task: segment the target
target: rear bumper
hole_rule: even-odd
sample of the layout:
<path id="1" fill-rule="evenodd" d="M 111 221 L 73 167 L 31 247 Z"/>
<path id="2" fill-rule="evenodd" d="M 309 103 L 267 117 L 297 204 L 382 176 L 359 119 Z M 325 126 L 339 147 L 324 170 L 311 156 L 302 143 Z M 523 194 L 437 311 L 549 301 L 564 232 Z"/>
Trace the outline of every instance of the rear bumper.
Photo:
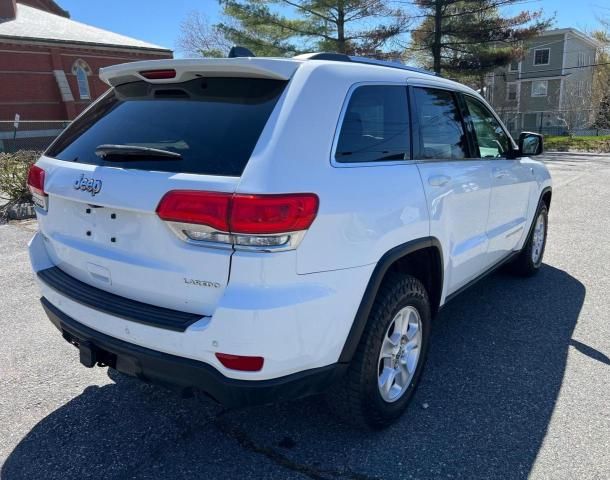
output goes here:
<path id="1" fill-rule="evenodd" d="M 205 392 L 220 403 L 228 407 L 234 407 L 270 403 L 294 399 L 322 392 L 342 376 L 347 368 L 347 364 L 334 364 L 272 379 L 254 381 L 228 378 L 206 363 L 153 350 L 123 341 L 96 331 L 78 322 L 62 312 L 43 297 L 41 301 L 44 309 L 52 323 L 59 329 L 66 340 L 76 345 L 81 345 L 81 361 L 89 366 L 97 362 L 101 362 L 121 372 L 141 379 L 148 382 L 176 388 L 181 390 L 196 389 Z"/>

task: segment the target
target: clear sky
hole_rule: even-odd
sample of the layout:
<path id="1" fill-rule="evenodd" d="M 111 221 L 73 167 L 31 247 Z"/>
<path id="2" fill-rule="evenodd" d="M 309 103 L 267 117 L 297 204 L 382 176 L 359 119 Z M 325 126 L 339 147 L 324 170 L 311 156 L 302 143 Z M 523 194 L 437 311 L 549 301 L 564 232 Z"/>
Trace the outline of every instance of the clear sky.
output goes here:
<path id="1" fill-rule="evenodd" d="M 103 2 L 87 0 L 56 0 L 59 5 L 70 12 L 72 19 L 176 50 L 176 41 L 180 31 L 180 25 L 190 12 L 198 10 L 206 14 L 212 21 L 217 17 L 219 9 L 217 0 L 104 0 Z M 598 28 L 597 16 L 602 15 L 610 17 L 610 2 L 606 0 L 526 0 L 512 9 L 523 8 L 533 9 L 542 8 L 549 14 L 556 13 L 556 28 L 572 27 L 582 30 Z M 180 56 L 180 52 L 176 52 L 176 56 Z"/>

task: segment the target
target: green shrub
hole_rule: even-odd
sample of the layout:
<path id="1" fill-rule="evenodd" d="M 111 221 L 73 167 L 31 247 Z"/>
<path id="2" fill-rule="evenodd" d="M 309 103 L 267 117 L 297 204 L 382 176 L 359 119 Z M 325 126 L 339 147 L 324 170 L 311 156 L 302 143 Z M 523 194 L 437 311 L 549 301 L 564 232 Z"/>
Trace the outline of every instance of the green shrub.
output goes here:
<path id="1" fill-rule="evenodd" d="M 585 136 L 581 137 L 559 136 L 549 136 L 544 139 L 545 150 L 552 151 L 568 151 L 572 150 L 579 151 L 596 152 L 601 153 L 610 152 L 610 136 Z"/>
<path id="2" fill-rule="evenodd" d="M 0 153 L 0 197 L 10 204 L 25 202 L 32 199 L 27 187 L 27 179 L 29 168 L 40 156 L 40 152 L 30 151 L 19 151 L 14 153 Z"/>

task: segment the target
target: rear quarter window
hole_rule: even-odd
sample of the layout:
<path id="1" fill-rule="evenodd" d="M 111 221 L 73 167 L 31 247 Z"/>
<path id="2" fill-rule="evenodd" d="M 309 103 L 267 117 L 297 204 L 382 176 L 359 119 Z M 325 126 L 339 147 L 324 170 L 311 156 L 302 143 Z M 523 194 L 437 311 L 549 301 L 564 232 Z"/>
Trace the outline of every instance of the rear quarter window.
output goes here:
<path id="1" fill-rule="evenodd" d="M 45 155 L 62 160 L 78 163 L 157 171 L 232 176 L 241 176 L 264 127 L 287 83 L 279 80 L 217 77 L 196 79 L 187 82 L 171 84 L 152 84 L 142 81 L 118 86 L 108 92 L 89 110 L 75 121 L 49 148 Z M 181 159 L 135 157 L 116 158 L 112 161 L 101 158 L 95 152 L 99 145 L 139 146 L 166 150 L 181 154 Z"/>
<path id="2" fill-rule="evenodd" d="M 410 159 L 410 128 L 407 90 L 407 86 L 391 85 L 364 85 L 356 88 L 350 96 L 343 118 L 334 157 L 336 162 L 343 163 L 356 163 L 406 160 Z"/>

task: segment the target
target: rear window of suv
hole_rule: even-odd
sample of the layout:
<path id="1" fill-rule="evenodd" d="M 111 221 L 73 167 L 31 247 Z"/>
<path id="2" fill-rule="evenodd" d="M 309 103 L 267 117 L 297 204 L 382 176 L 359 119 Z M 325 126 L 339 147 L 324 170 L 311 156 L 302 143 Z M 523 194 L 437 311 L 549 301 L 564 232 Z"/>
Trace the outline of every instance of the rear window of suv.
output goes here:
<path id="1" fill-rule="evenodd" d="M 71 124 L 49 148 L 45 155 L 62 160 L 79 163 L 156 171 L 232 176 L 241 175 L 267 121 L 286 85 L 286 81 L 264 79 L 215 77 L 195 79 L 187 82 L 171 84 L 151 84 L 143 81 L 124 84 L 109 91 L 87 112 Z M 135 156 L 116 157 L 111 161 L 96 155 L 96 148 L 102 145 L 114 145 L 144 147 L 180 153 L 181 159 L 157 157 Z"/>

